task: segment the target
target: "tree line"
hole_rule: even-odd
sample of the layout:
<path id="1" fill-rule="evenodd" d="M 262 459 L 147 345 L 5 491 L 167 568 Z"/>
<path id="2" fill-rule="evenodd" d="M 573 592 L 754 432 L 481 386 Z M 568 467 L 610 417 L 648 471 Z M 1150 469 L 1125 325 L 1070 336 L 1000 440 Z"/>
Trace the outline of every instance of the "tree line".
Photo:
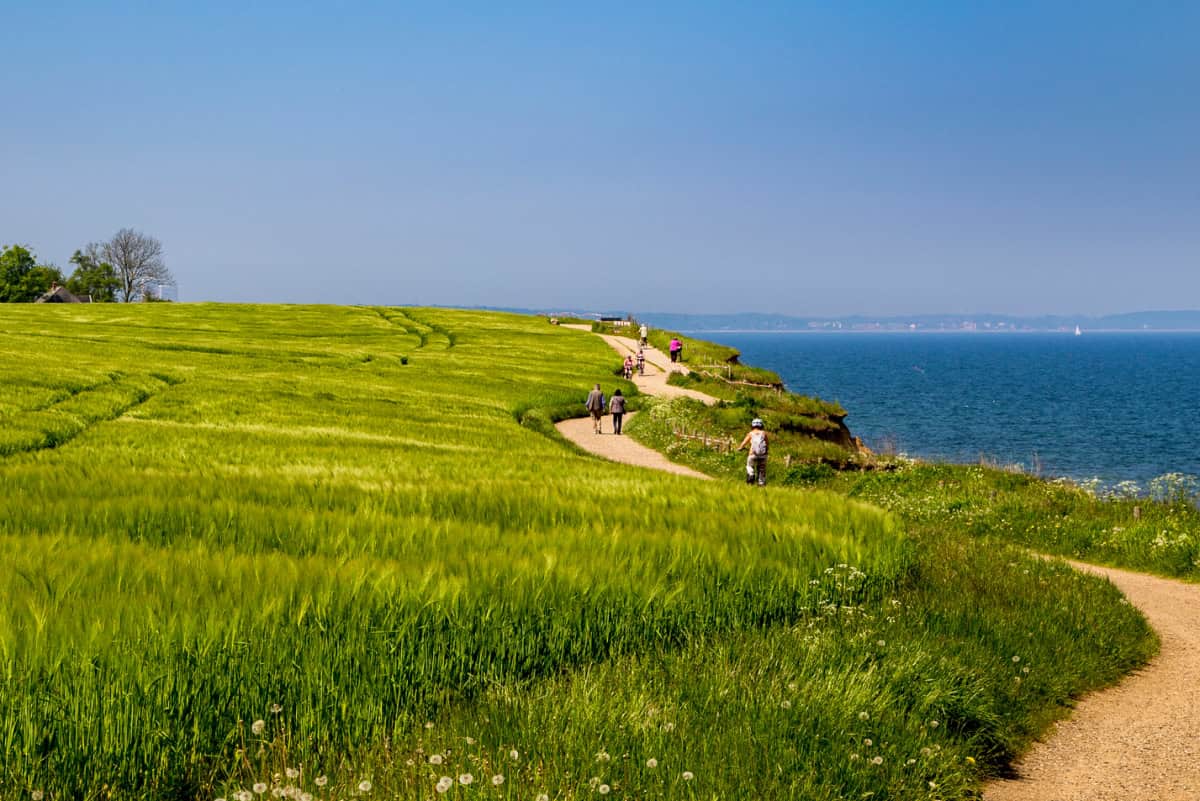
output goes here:
<path id="1" fill-rule="evenodd" d="M 175 281 L 165 263 L 162 244 L 158 239 L 129 228 L 122 228 L 107 242 L 92 242 L 75 251 L 70 261 L 76 268 L 68 277 L 55 264 L 41 264 L 28 246 L 14 245 L 0 248 L 0 302 L 33 302 L 57 285 L 62 286 L 76 296 L 89 296 L 93 302 L 125 302 L 153 299 L 153 288 L 164 285 L 175 286 Z"/>

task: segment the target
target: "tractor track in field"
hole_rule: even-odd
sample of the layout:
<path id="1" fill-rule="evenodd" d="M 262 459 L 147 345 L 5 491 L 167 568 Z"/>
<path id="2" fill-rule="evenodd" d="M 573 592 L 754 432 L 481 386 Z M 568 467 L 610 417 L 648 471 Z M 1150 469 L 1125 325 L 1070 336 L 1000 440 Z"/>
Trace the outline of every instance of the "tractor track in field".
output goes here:
<path id="1" fill-rule="evenodd" d="M 1162 650 L 1144 667 L 1110 688 L 1089 694 L 1078 702 L 1070 717 L 1052 726 L 1041 740 L 1013 767 L 1011 776 L 989 782 L 983 789 L 983 801 L 1200 801 L 1200 595 L 1200 585 L 1112 568 L 1072 562 L 1075 568 L 1110 580 L 1145 616 L 1160 638 Z M 605 417 L 609 433 L 593 434 L 590 417 L 563 421 L 556 426 L 563 436 L 592 453 L 614 461 L 710 478 L 668 460 L 659 452 L 611 432 L 611 417 Z M 634 377 L 641 392 L 662 397 L 685 395 L 714 403 L 712 396 L 666 384 L 670 363 L 661 350 L 646 348 L 647 375 Z M 620 356 L 637 351 L 636 342 L 628 337 L 600 335 Z"/>

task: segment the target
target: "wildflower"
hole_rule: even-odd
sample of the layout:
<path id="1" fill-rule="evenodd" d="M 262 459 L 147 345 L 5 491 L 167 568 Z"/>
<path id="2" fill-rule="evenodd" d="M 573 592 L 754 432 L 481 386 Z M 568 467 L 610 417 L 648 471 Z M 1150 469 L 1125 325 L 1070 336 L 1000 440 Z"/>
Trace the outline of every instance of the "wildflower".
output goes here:
<path id="1" fill-rule="evenodd" d="M 266 783 L 259 782 L 254 784 L 252 788 L 254 793 L 260 795 L 266 792 L 268 788 Z"/>
<path id="2" fill-rule="evenodd" d="M 602 750 L 595 755 L 595 761 L 600 762 L 607 762 L 611 760 L 611 755 L 607 752 Z"/>
<path id="3" fill-rule="evenodd" d="M 886 646 L 886 640 L 882 639 L 878 639 L 876 643 L 878 647 L 882 648 Z"/>
<path id="4" fill-rule="evenodd" d="M 1023 667 L 1022 668 L 1022 672 L 1026 674 L 1027 674 L 1031 671 L 1029 666 L 1025 666 Z"/>
<path id="5" fill-rule="evenodd" d="M 324 787 L 328 782 L 328 778 L 326 775 L 322 775 L 315 778 L 314 783 L 319 787 Z"/>
<path id="6" fill-rule="evenodd" d="M 607 795 L 611 789 L 608 784 L 601 784 L 597 789 L 599 794 L 603 795 Z"/>
<path id="7" fill-rule="evenodd" d="M 442 755 L 436 753 L 429 756 L 428 760 L 429 764 L 434 765 L 439 765 L 443 764 L 443 759 Z"/>
<path id="8" fill-rule="evenodd" d="M 520 757 L 519 750 L 513 749 L 509 751 L 509 756 L 512 761 L 518 761 Z"/>
<path id="9" fill-rule="evenodd" d="M 535 801 L 549 801 L 549 797 L 548 794 L 543 793 L 536 796 Z"/>
<path id="10" fill-rule="evenodd" d="M 781 708 L 786 709 L 791 709 L 791 702 L 785 699 L 780 704 Z"/>
<path id="11" fill-rule="evenodd" d="M 463 773 L 458 776 L 458 781 L 461 785 L 466 786 L 471 784 L 474 780 L 472 774 L 468 773 Z"/>
<path id="12" fill-rule="evenodd" d="M 936 720 L 931 720 L 929 724 L 931 728 L 937 728 L 939 725 L 939 721 L 935 719 Z"/>
<path id="13" fill-rule="evenodd" d="M 430 730 L 434 728 L 434 723 L 430 721 L 424 724 L 425 728 L 425 729 Z"/>
<path id="14" fill-rule="evenodd" d="M 298 778 L 300 774 L 298 769 L 292 768 L 286 768 L 285 773 L 288 778 L 293 779 Z"/>
<path id="15" fill-rule="evenodd" d="M 666 722 L 662 727 L 664 732 L 670 732 L 674 730 L 675 726 L 674 722 Z"/>
<path id="16" fill-rule="evenodd" d="M 31 792 L 31 801 L 43 801 L 44 796 L 44 792 L 41 790 L 35 790 Z"/>
<path id="17" fill-rule="evenodd" d="M 927 782 L 930 790 L 936 790 L 938 786 L 936 782 L 935 782 L 931 780 Z"/>
<path id="18" fill-rule="evenodd" d="M 441 777 L 435 787 L 436 793 L 443 794 L 449 791 L 453 785 L 453 779 L 450 777 Z"/>
<path id="19" fill-rule="evenodd" d="M 277 703 L 271 705 L 270 710 L 271 713 L 277 715 L 282 712 L 282 706 Z"/>
<path id="20" fill-rule="evenodd" d="M 864 738 L 863 743 L 866 747 L 870 747 L 873 746 L 873 740 L 870 738 Z"/>
<path id="21" fill-rule="evenodd" d="M 1016 655 L 1012 656 L 1012 661 L 1013 663 L 1017 663 L 1020 661 L 1021 657 L 1019 655 Z"/>
<path id="22" fill-rule="evenodd" d="M 792 682 L 787 685 L 787 689 L 792 692 L 796 691 L 798 686 L 795 682 Z"/>
<path id="23" fill-rule="evenodd" d="M 970 765 L 974 765 L 976 760 L 972 757 L 968 756 L 965 758 L 965 762 Z"/>
<path id="24" fill-rule="evenodd" d="M 359 792 L 363 793 L 367 793 L 371 791 L 373 784 L 368 780 L 364 780 L 359 783 L 358 788 Z"/>
<path id="25" fill-rule="evenodd" d="M 251 729 L 252 733 L 257 736 L 261 736 L 265 730 L 265 721 L 260 719 L 253 722 Z"/>
<path id="26" fill-rule="evenodd" d="M 865 721 L 869 719 L 869 713 L 865 711 L 861 711 L 858 715 L 858 719 Z"/>
<path id="27" fill-rule="evenodd" d="M 658 765 L 658 761 L 654 758 L 650 758 L 645 763 L 647 768 L 651 769 L 655 769 Z"/>
<path id="28" fill-rule="evenodd" d="M 907 765 L 912 765 L 916 763 L 916 759 L 912 758 L 910 758 L 904 763 Z"/>
<path id="29" fill-rule="evenodd" d="M 876 756 L 871 759 L 872 764 L 877 765 L 881 765 L 884 761 L 882 756 Z"/>
<path id="30" fill-rule="evenodd" d="M 501 774 L 497 774 L 492 777 L 492 784 L 498 787 L 504 783 L 505 777 Z"/>
<path id="31" fill-rule="evenodd" d="M 857 753 L 853 753 L 849 756 L 851 761 L 856 761 L 860 759 L 860 755 Z"/>
<path id="32" fill-rule="evenodd" d="M 467 745 L 471 746 L 475 745 L 477 741 L 473 738 L 469 736 L 465 738 L 465 741 Z"/>
<path id="33" fill-rule="evenodd" d="M 690 781 L 694 779 L 694 774 L 690 771 L 685 771 L 680 775 L 684 781 Z"/>
<path id="34" fill-rule="evenodd" d="M 303 792 L 298 797 L 297 801 L 313 801 L 313 797 L 311 793 Z"/>
<path id="35" fill-rule="evenodd" d="M 932 752 L 930 748 L 926 747 L 923 747 L 920 752 L 921 756 L 927 757 L 931 755 Z"/>

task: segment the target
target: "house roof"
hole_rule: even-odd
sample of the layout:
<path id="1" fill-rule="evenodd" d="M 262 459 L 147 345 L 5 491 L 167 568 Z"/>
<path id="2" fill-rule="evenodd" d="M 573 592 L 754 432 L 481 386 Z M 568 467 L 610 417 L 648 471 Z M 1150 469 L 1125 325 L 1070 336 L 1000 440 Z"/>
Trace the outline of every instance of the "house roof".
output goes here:
<path id="1" fill-rule="evenodd" d="M 65 287 L 59 286 L 43 294 L 34 301 L 36 303 L 78 303 L 87 302 L 68 291 Z"/>

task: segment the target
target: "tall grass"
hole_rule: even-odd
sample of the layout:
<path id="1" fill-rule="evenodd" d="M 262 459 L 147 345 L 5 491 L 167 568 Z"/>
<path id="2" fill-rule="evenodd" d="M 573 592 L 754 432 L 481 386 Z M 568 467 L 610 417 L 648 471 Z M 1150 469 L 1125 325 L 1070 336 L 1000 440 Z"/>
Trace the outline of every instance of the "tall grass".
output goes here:
<path id="1" fill-rule="evenodd" d="M 968 788 L 978 767 L 1007 757 L 1031 723 L 1067 694 L 1110 678 L 1143 657 L 1150 640 L 1138 617 L 1101 585 L 1019 560 L 992 582 L 978 553 L 939 573 L 940 554 L 907 536 L 900 517 L 831 493 L 739 493 L 725 486 L 601 462 L 563 445 L 550 428 L 598 381 L 611 391 L 611 352 L 597 338 L 517 316 L 447 310 L 154 304 L 136 307 L 12 308 L 0 320 L 0 415 L 5 423 L 0 478 L 0 798 L 195 798 L 299 788 L 325 799 L 377 793 L 426 799 L 436 792 L 432 753 L 481 781 L 453 786 L 454 795 L 583 797 L 601 791 L 727 798 L 753 786 L 766 797 L 836 798 L 848 790 L 920 798 L 930 782 Z M 1035 631 L 1045 643 L 1022 648 L 1047 676 L 1027 695 L 1012 693 L 1009 653 Z M 932 714 L 940 721 L 937 757 L 917 780 L 889 761 L 915 750 Z M 846 764 L 849 733 L 889 745 L 886 771 Z M 864 708 L 879 728 L 858 727 Z"/>

